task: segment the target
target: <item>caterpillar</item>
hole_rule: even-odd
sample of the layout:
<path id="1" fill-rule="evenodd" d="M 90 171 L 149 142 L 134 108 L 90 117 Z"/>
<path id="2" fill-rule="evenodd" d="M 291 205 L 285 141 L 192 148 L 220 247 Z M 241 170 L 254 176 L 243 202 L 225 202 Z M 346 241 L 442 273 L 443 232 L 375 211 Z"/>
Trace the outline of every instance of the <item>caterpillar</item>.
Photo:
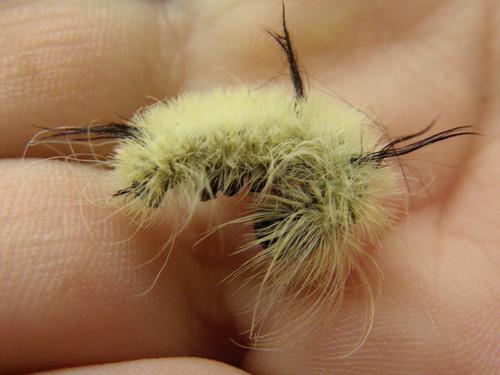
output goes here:
<path id="1" fill-rule="evenodd" d="M 281 49 L 287 61 L 293 91 L 277 86 L 268 86 L 256 90 L 250 87 L 218 88 L 205 92 L 189 92 L 164 102 L 159 102 L 137 112 L 129 121 L 88 127 L 65 127 L 46 130 L 32 140 L 31 145 L 59 139 L 74 141 L 116 141 L 116 148 L 106 164 L 113 169 L 113 176 L 120 187 L 114 194 L 115 198 L 125 198 L 131 211 L 143 216 L 168 204 L 168 196 L 204 202 L 221 195 L 230 196 L 241 194 L 252 199 L 251 210 L 232 222 L 252 224 L 254 236 L 238 251 L 259 250 L 234 273 L 259 281 L 249 336 L 257 345 L 264 346 L 286 341 L 299 327 L 316 320 L 320 311 L 330 311 L 332 318 L 341 305 L 349 281 L 353 276 L 358 278 L 366 290 L 370 305 L 374 303 L 366 264 L 372 262 L 366 245 L 378 241 L 394 220 L 394 203 L 401 195 L 401 174 L 393 161 L 398 157 L 451 138 L 475 133 L 463 125 L 427 136 L 430 126 L 419 132 L 386 141 L 381 131 L 367 115 L 339 100 L 318 92 L 306 93 L 297 58 L 286 23 L 285 10 L 283 6 L 281 33 L 268 32 Z M 278 322 L 268 322 L 269 311 L 276 306 L 291 317 L 292 324 L 278 328 Z"/>

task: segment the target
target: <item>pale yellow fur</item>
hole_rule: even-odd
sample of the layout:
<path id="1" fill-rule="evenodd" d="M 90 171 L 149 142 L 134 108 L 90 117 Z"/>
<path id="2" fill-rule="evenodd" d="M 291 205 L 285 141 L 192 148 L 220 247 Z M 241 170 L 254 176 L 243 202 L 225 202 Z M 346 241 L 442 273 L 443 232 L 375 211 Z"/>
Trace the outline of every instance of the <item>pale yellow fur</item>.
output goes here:
<path id="1" fill-rule="evenodd" d="M 129 196 L 131 211 L 145 219 L 152 211 L 151 207 L 164 206 L 168 196 L 186 202 L 191 209 L 204 191 L 211 197 L 235 188 L 245 191 L 254 198 L 253 211 L 234 222 L 254 224 L 256 236 L 242 250 L 262 247 L 257 256 L 250 259 L 236 274 L 260 280 L 250 333 L 257 346 L 273 346 L 285 343 L 305 326 L 314 326 L 319 312 L 327 310 L 334 316 L 342 301 L 347 283 L 356 278 L 365 289 L 370 312 L 373 306 L 373 295 L 366 266 L 372 260 L 364 249 L 369 244 L 378 240 L 391 221 L 390 201 L 399 195 L 399 175 L 394 168 L 372 161 L 356 162 L 356 157 L 378 150 L 383 146 L 379 129 L 362 113 L 331 97 L 314 92 L 297 102 L 288 90 L 272 87 L 255 90 L 245 87 L 230 89 L 217 89 L 203 93 L 187 93 L 166 103 L 158 103 L 141 111 L 133 117 L 129 124 L 140 129 L 139 137 L 120 140 L 112 162 L 117 180 L 123 189 L 132 187 Z M 277 328 L 280 322 L 269 318 L 270 307 L 277 307 L 295 323 Z"/>

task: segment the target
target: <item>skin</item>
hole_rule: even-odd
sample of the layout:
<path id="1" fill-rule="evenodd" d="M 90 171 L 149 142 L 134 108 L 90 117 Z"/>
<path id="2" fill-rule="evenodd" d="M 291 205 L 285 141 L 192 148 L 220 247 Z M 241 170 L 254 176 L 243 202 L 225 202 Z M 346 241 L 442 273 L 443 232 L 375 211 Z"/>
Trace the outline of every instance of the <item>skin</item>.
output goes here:
<path id="1" fill-rule="evenodd" d="M 286 1 L 288 24 L 310 87 L 333 89 L 346 100 L 377 118 L 393 136 L 414 132 L 438 117 L 434 131 L 471 123 L 482 136 L 456 138 L 405 157 L 414 195 L 411 211 L 372 252 L 384 276 L 372 331 L 365 344 L 348 358 L 336 358 L 333 353 L 351 348 L 358 338 L 364 315 L 359 297 L 350 295 L 336 320 L 291 347 L 272 351 L 248 350 L 229 342 L 229 337 L 245 342 L 238 333 L 248 328 L 251 316 L 241 313 L 243 306 L 252 302 L 252 294 L 245 288 L 234 294 L 239 283 L 218 283 L 243 260 L 227 255 L 239 245 L 247 228 L 231 227 L 193 247 L 203 232 L 213 224 L 215 206 L 221 223 L 235 217 L 245 204 L 237 199 L 224 199 L 201 205 L 192 222 L 176 242 L 167 266 L 153 289 L 142 297 L 135 295 L 148 289 L 161 267 L 164 257 L 137 269 L 161 249 L 179 211 L 169 207 L 157 223 L 135 233 L 126 215 L 104 204 L 113 190 L 105 171 L 82 164 L 21 158 L 26 144 L 36 131 L 31 125 L 50 127 L 119 120 L 117 114 L 127 117 L 155 98 L 171 97 L 182 91 L 245 83 L 259 85 L 287 70 L 277 47 L 263 29 L 280 30 L 281 2 L 203 1 L 6 1 L 0 2 L 0 189 L 0 373 L 49 370 L 64 374 L 94 373 L 241 374 L 242 370 L 257 374 L 398 373 L 493 373 L 498 369 L 499 293 L 500 157 L 500 6 L 496 1 L 346 1 Z M 29 150 L 29 157 L 47 158 L 58 153 L 40 146 Z M 279 317 L 286 324 L 287 314 Z"/>

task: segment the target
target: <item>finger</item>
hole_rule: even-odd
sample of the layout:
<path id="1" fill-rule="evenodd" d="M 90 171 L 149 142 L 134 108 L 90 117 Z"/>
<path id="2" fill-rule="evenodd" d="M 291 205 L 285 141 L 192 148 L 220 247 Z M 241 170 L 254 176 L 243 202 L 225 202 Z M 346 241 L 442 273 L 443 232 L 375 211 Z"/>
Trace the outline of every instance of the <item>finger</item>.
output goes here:
<path id="1" fill-rule="evenodd" d="M 52 127 L 66 125 L 87 125 L 94 121 L 122 120 L 120 116 L 128 117 L 137 109 L 148 101 L 147 96 L 162 98 L 175 92 L 181 76 L 172 61 L 179 58 L 179 38 L 174 37 L 175 26 L 169 21 L 168 2 L 161 6 L 151 1 L 82 1 L 62 2 L 49 0 L 29 1 L 7 1 L 0 4 L 0 126 L 2 135 L 0 156 L 19 156 L 27 142 L 37 130 L 33 127 Z"/>
<path id="2" fill-rule="evenodd" d="M 187 5 L 134 1 L 97 3 L 81 1 L 63 4 L 45 0 L 41 2 L 8 2 L 3 4 L 4 30 L 0 34 L 4 67 L 0 71 L 0 95 L 5 103 L 0 110 L 2 126 L 9 129 L 3 150 L 5 156 L 20 155 L 27 141 L 36 132 L 28 126 L 86 125 L 93 121 L 121 120 L 116 114 L 127 117 L 147 102 L 146 96 L 162 98 L 184 90 L 200 89 L 223 84 L 262 83 L 285 70 L 281 57 L 263 31 L 263 25 L 279 29 L 280 4 L 267 2 L 260 7 L 247 4 L 221 1 L 208 6 L 203 2 L 194 2 Z M 340 5 L 318 0 L 312 8 L 308 2 L 291 3 L 288 11 L 289 23 L 303 65 L 312 76 L 311 86 L 335 91 L 355 106 L 368 111 L 388 127 L 390 135 L 401 135 L 424 127 L 438 116 L 440 128 L 474 123 L 480 95 L 479 76 L 471 75 L 480 57 L 478 33 L 468 22 L 467 37 L 446 38 L 437 32 L 426 32 L 424 18 L 430 13 L 443 20 L 433 3 L 412 2 L 405 5 L 405 12 L 396 12 L 397 4 L 384 2 L 361 6 L 347 2 Z M 465 149 L 454 142 L 455 146 L 423 151 L 421 158 L 457 165 Z M 397 32 L 387 36 L 387 22 L 380 19 L 380 14 L 398 14 L 396 29 L 406 37 L 399 38 Z M 42 149 L 32 149 L 32 155 L 43 154 Z M 415 32 L 408 32 L 406 24 L 415 27 Z M 450 70 L 458 72 L 451 77 L 444 73 Z M 444 58 L 436 51 L 450 51 Z M 254 44 L 238 43 L 242 40 L 252 40 Z M 450 169 L 439 172 L 452 176 Z M 68 56 L 67 44 L 74 46 Z M 421 21 L 423 30 L 416 27 Z"/>
<path id="3" fill-rule="evenodd" d="M 469 237 L 465 228 L 447 228 L 447 217 L 440 218 L 438 209 L 427 209 L 412 216 L 386 239 L 374 255 L 384 277 L 375 309 L 375 322 L 362 346 L 357 347 L 367 324 L 366 302 L 360 293 L 348 294 L 339 314 L 334 317 L 333 323 L 322 325 L 319 330 L 284 349 L 272 351 L 250 351 L 245 354 L 242 367 L 253 373 L 279 374 L 284 373 L 293 374 L 367 373 L 371 374 L 434 373 L 494 373 L 498 365 L 498 334 L 500 327 L 498 320 L 499 300 L 498 263 L 485 251 L 490 244 L 489 234 L 483 239 L 477 230 L 475 239 Z M 279 315 L 280 324 L 277 329 L 291 323 L 285 315 Z M 329 311 L 324 311 L 323 321 L 328 322 L 332 319 Z M 493 246 L 498 250 L 498 241 Z"/>
<path id="4" fill-rule="evenodd" d="M 446 211 L 450 227 L 460 228 L 463 235 L 469 237 L 472 241 L 484 244 L 481 250 L 483 254 L 487 254 L 492 264 L 500 268 L 500 254 L 498 250 L 500 245 L 498 230 L 500 226 L 500 200 L 497 195 L 500 190 L 500 176 L 498 162 L 500 155 L 500 109 L 498 105 L 500 98 L 500 73 L 496 68 L 500 63 L 500 5 L 493 2 L 488 10 L 489 17 L 486 28 L 488 32 L 485 39 L 486 53 L 485 70 L 488 84 L 485 93 L 483 120 L 481 135 L 461 176 L 460 183 L 450 198 Z"/>
<path id="5" fill-rule="evenodd" d="M 230 262 L 240 262 L 226 255 L 239 246 L 246 229 L 233 227 L 207 239 L 197 246 L 193 246 L 211 225 L 230 220 L 238 209 L 237 200 L 227 201 L 217 218 L 217 203 L 208 203 L 201 207 L 189 226 L 176 239 L 166 267 L 160 273 L 170 246 L 154 261 L 147 264 L 164 246 L 174 230 L 176 218 L 182 216 L 182 207 L 170 207 L 158 224 L 137 232 L 127 216 L 111 200 L 107 177 L 101 171 L 72 164 L 30 161 L 5 161 L 1 163 L 2 176 L 2 191 L 0 229 L 2 244 L 0 270 L 0 372 L 27 371 L 161 356 L 190 355 L 216 359 L 234 364 L 238 362 L 241 350 L 228 339 L 237 334 L 227 302 L 231 285 L 220 282 L 233 268 Z M 158 283 L 148 291 L 159 273 Z M 218 244 L 223 236 L 226 248 Z"/>
<path id="6" fill-rule="evenodd" d="M 201 374 L 210 375 L 243 375 L 248 373 L 241 370 L 222 363 L 198 358 L 170 358 L 166 359 L 150 359 L 91 366 L 50 371 L 37 374 L 44 375 L 83 375 L 87 374 L 98 375 L 110 375 L 114 374 L 127 375 L 146 375 L 150 374 L 179 375 Z"/>

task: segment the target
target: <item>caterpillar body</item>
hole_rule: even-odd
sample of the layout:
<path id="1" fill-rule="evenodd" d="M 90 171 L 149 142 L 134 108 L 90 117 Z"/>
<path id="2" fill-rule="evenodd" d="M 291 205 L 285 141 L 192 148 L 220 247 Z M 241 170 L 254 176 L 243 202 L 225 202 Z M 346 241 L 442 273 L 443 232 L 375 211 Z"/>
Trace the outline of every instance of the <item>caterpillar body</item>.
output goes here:
<path id="1" fill-rule="evenodd" d="M 239 271 L 259 280 L 256 306 L 249 335 L 262 345 L 286 338 L 295 326 L 262 329 L 271 306 L 277 305 L 300 322 L 297 327 L 314 320 L 318 311 L 328 309 L 333 312 L 340 306 L 348 280 L 354 273 L 369 291 L 368 277 L 363 266 L 369 258 L 365 244 L 377 241 L 391 224 L 392 218 L 391 202 L 401 195 L 400 174 L 391 159 L 448 138 L 473 133 L 464 127 L 453 128 L 424 138 L 420 138 L 429 128 L 417 133 L 387 141 L 378 127 L 363 113 L 340 101 L 318 92 L 306 95 L 287 27 L 283 8 L 283 35 L 270 33 L 283 50 L 288 62 L 294 94 L 280 87 L 268 87 L 255 90 L 249 87 L 218 89 L 203 93 L 186 93 L 172 100 L 155 104 L 140 111 L 126 124 L 115 123 L 85 128 L 60 128 L 47 131 L 31 142 L 40 143 L 63 137 L 76 141 L 116 140 L 118 144 L 109 162 L 120 187 L 114 195 L 127 198 L 134 210 L 140 213 L 166 205 L 168 195 L 177 194 L 201 201 L 210 200 L 220 194 L 231 196 L 240 193 L 253 198 L 252 211 L 234 222 L 253 224 L 254 238 L 246 243 L 243 249 L 259 249 L 256 255 L 246 262 Z"/>

